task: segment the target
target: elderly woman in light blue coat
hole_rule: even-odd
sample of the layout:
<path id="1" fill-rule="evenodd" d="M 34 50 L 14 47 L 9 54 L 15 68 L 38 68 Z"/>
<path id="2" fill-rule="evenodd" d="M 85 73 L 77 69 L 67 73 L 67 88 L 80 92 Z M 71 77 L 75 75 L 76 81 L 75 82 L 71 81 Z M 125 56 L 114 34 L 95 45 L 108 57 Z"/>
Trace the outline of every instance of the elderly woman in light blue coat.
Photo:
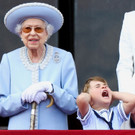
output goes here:
<path id="1" fill-rule="evenodd" d="M 8 129 L 29 129 L 30 127 L 31 103 L 37 103 L 35 116 L 35 125 L 34 129 L 50 129 L 61 130 L 68 129 L 67 115 L 69 115 L 75 112 L 77 108 L 76 103 L 76 98 L 78 94 L 77 78 L 75 64 L 71 53 L 61 49 L 48 45 L 46 42 L 51 35 L 59 30 L 63 24 L 63 17 L 60 11 L 54 7 L 50 5 L 43 3 L 27 3 L 19 5 L 9 10 L 5 16 L 4 21 L 5 25 L 9 31 L 19 36 L 23 42 L 24 46 L 3 55 L 0 66 L 0 116 L 5 117 L 9 117 L 9 122 Z M 52 96 L 54 101 L 52 106 L 47 108 L 46 106 L 51 102 L 48 95 Z"/>

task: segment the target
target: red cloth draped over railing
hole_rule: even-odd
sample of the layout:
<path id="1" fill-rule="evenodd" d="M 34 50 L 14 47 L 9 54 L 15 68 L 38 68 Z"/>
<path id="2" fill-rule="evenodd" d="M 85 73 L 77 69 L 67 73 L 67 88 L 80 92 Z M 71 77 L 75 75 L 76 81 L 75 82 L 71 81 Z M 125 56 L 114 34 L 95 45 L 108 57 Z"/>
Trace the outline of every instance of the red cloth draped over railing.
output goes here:
<path id="1" fill-rule="evenodd" d="M 135 135 L 135 130 L 0 130 L 0 135 Z"/>

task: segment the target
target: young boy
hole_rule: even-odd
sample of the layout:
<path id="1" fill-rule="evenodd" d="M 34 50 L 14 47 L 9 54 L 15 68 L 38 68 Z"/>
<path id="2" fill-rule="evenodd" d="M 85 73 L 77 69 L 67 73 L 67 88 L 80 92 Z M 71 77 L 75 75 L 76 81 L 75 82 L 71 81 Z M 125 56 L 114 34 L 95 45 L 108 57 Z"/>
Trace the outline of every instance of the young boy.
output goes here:
<path id="1" fill-rule="evenodd" d="M 105 79 L 101 77 L 96 76 L 88 79 L 85 84 L 83 91 L 77 98 L 77 104 L 79 109 L 77 111 L 77 120 L 78 118 L 81 122 L 84 130 L 92 129 L 120 129 L 121 126 L 123 122 L 129 119 L 130 113 L 135 107 L 135 95 L 127 93 L 115 91 L 111 91 L 111 90 L 108 85 L 106 80 Z M 121 100 L 121 102 L 119 102 L 117 106 L 113 107 L 110 107 L 110 106 L 114 100 Z"/>

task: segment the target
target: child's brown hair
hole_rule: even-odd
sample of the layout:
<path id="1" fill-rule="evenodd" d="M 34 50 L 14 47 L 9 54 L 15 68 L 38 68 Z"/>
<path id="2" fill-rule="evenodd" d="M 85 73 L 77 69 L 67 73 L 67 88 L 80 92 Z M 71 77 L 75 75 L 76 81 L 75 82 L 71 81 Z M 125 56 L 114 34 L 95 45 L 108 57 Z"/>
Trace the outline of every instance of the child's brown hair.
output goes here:
<path id="1" fill-rule="evenodd" d="M 99 81 L 104 83 L 107 84 L 107 81 L 103 78 L 99 76 L 93 76 L 95 77 L 91 77 L 86 81 L 83 89 L 82 92 L 89 93 L 90 83 L 92 81 Z"/>

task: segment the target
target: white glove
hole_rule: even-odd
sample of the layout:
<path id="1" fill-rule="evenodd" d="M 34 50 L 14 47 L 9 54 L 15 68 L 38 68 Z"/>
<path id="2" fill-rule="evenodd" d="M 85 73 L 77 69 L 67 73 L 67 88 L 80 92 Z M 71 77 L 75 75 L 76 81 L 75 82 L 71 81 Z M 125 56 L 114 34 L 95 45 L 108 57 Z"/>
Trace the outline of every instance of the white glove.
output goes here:
<path id="1" fill-rule="evenodd" d="M 33 100 L 27 97 L 22 97 L 23 102 L 33 103 L 32 102 L 34 101 L 38 104 L 42 101 L 47 99 L 47 94 L 44 92 L 38 92 L 35 96 Z"/>
<path id="2" fill-rule="evenodd" d="M 24 102 L 28 102 L 31 103 L 34 99 L 37 93 L 40 92 L 52 92 L 53 88 L 52 89 L 52 84 L 48 81 L 44 81 L 46 82 L 42 82 L 36 83 L 28 87 L 22 94 L 22 99 Z"/>
<path id="3" fill-rule="evenodd" d="M 50 93 L 54 90 L 53 89 L 52 84 L 48 81 L 43 81 L 45 82 L 41 82 L 37 83 L 38 87 L 42 88 L 41 89 L 41 90 L 38 91 L 42 91 Z"/>
<path id="4" fill-rule="evenodd" d="M 47 94 L 44 92 L 38 92 L 35 97 L 33 101 L 31 102 L 35 101 L 38 105 L 41 101 L 45 101 L 47 98 Z"/>

